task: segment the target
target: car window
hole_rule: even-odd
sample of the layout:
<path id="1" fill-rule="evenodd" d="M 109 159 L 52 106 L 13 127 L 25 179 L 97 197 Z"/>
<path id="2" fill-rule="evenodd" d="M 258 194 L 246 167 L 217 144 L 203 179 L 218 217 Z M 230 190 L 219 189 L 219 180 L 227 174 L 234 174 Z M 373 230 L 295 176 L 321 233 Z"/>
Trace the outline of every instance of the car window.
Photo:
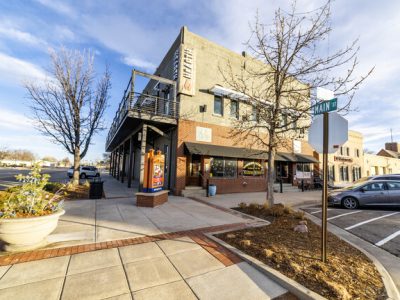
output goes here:
<path id="1" fill-rule="evenodd" d="M 363 189 L 366 191 L 379 191 L 384 190 L 384 183 L 380 182 L 376 183 L 372 183 L 365 185 Z"/>
<path id="2" fill-rule="evenodd" d="M 390 180 L 390 178 L 388 177 L 376 177 L 372 180 Z"/>
<path id="3" fill-rule="evenodd" d="M 400 182 L 387 182 L 388 189 L 391 190 L 400 190 Z"/>
<path id="4" fill-rule="evenodd" d="M 89 171 L 90 171 L 90 168 L 86 167 L 83 167 L 82 170 Z"/>
<path id="5" fill-rule="evenodd" d="M 390 176 L 386 178 L 388 179 L 386 180 L 400 180 L 400 176 Z"/>

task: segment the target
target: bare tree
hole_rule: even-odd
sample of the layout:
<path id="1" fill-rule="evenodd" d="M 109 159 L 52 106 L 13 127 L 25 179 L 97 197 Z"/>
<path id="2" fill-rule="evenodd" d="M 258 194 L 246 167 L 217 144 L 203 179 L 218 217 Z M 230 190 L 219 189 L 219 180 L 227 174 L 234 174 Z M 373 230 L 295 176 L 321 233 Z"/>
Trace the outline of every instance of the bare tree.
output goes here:
<path id="1" fill-rule="evenodd" d="M 87 153 L 93 136 L 99 131 L 104 129 L 103 118 L 109 96 L 109 91 L 111 87 L 109 70 L 107 69 L 95 84 L 96 75 L 94 69 L 94 55 L 89 51 L 77 51 L 62 49 L 60 51 L 51 53 L 51 67 L 50 71 L 52 78 L 43 82 L 36 83 L 32 82 L 24 84 L 32 101 L 32 112 L 39 131 L 50 138 L 54 142 L 61 145 L 74 156 L 74 163 L 73 184 L 79 184 L 79 171 L 80 161 Z"/>
<path id="2" fill-rule="evenodd" d="M 238 72 L 229 60 L 226 66 L 220 66 L 220 70 L 225 82 L 235 90 L 243 94 L 242 100 L 248 103 L 252 108 L 242 119 L 235 121 L 231 135 L 235 139 L 251 138 L 268 153 L 268 167 L 267 171 L 268 189 L 266 197 L 269 205 L 274 203 L 273 185 L 275 178 L 275 157 L 278 147 L 290 148 L 289 142 L 304 135 L 305 130 L 310 126 L 310 115 L 312 106 L 318 102 L 312 96 L 316 87 L 325 87 L 334 91 L 339 98 L 339 111 L 343 113 L 348 112 L 355 92 L 363 81 L 371 74 L 373 68 L 365 76 L 355 74 L 358 63 L 357 54 L 359 50 L 356 40 L 349 45 L 332 53 L 324 53 L 321 46 L 322 42 L 328 39 L 331 31 L 330 18 L 330 9 L 331 1 L 327 1 L 323 6 L 311 12 L 305 13 L 297 13 L 296 1 L 293 1 L 289 12 L 285 12 L 280 9 L 276 10 L 272 26 L 261 23 L 257 15 L 252 31 L 252 35 L 247 44 L 250 54 Z"/>

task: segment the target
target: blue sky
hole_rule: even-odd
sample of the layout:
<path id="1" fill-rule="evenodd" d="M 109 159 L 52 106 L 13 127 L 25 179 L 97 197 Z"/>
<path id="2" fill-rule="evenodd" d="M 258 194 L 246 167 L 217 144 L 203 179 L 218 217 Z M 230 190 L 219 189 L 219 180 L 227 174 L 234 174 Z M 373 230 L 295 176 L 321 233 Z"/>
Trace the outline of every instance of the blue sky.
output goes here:
<path id="1" fill-rule="evenodd" d="M 278 7 L 286 8 L 288 1 L 255 0 L 197 1 L 176 0 L 166 1 L 131 1 L 127 0 L 101 1 L 88 0 L 70 1 L 48 0 L 0 1 L 0 145 L 13 149 L 30 149 L 39 156 L 52 155 L 61 158 L 68 155 L 61 146 L 53 144 L 34 130 L 29 119 L 29 102 L 21 82 L 28 79 L 39 80 L 44 77 L 49 66 L 49 49 L 64 46 L 75 49 L 93 49 L 96 54 L 96 67 L 98 72 L 103 71 L 106 63 L 112 68 L 112 87 L 110 103 L 106 115 L 106 123 L 110 125 L 127 83 L 132 66 L 151 73 L 158 64 L 179 32 L 180 27 L 185 25 L 192 31 L 235 51 L 240 52 L 245 49 L 243 44 L 249 37 L 249 23 L 253 20 L 257 8 L 262 19 L 270 23 L 274 11 Z M 360 39 L 360 62 L 359 69 L 362 74 L 375 65 L 376 70 L 359 91 L 353 106 L 359 110 L 348 115 L 350 128 L 364 133 L 365 148 L 377 151 L 390 139 L 390 128 L 392 128 L 394 139 L 400 141 L 400 83 L 400 1 L 347 0 L 336 0 L 332 8 L 332 31 L 326 51 L 332 51 L 338 47 L 343 47 L 356 38 Z M 100 158 L 104 150 L 105 139 L 108 129 L 96 136 L 87 156 L 89 160 Z M 298 0 L 298 6 L 304 11 L 309 11 L 321 5 L 322 1 Z"/>

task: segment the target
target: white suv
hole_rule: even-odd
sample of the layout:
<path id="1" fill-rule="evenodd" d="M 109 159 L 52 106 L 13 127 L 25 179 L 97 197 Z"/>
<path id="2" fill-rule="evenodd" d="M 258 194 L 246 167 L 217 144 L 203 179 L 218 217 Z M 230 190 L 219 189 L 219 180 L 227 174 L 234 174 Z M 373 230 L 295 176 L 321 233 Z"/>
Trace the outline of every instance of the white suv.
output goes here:
<path id="1" fill-rule="evenodd" d="M 92 166 L 81 166 L 80 169 L 79 174 L 80 172 L 80 178 L 85 179 L 83 178 L 92 177 L 99 177 L 100 175 L 100 174 L 97 168 Z M 68 171 L 68 177 L 71 178 L 73 177 L 73 173 L 74 169 L 72 166 Z"/>

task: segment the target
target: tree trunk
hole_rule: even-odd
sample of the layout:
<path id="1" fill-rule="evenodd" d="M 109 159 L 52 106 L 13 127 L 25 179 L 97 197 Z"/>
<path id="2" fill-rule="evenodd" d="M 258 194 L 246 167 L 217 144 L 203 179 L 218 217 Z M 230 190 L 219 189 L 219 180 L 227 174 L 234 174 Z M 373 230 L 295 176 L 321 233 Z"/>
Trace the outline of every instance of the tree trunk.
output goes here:
<path id="1" fill-rule="evenodd" d="M 273 148 L 269 150 L 268 155 L 268 160 L 267 181 L 267 194 L 266 201 L 269 207 L 272 207 L 274 204 L 274 185 L 275 177 L 274 179 L 275 171 L 275 149 Z"/>
<path id="2" fill-rule="evenodd" d="M 76 147 L 74 153 L 74 168 L 72 184 L 75 185 L 79 185 L 80 172 L 80 148 L 78 147 Z"/>

